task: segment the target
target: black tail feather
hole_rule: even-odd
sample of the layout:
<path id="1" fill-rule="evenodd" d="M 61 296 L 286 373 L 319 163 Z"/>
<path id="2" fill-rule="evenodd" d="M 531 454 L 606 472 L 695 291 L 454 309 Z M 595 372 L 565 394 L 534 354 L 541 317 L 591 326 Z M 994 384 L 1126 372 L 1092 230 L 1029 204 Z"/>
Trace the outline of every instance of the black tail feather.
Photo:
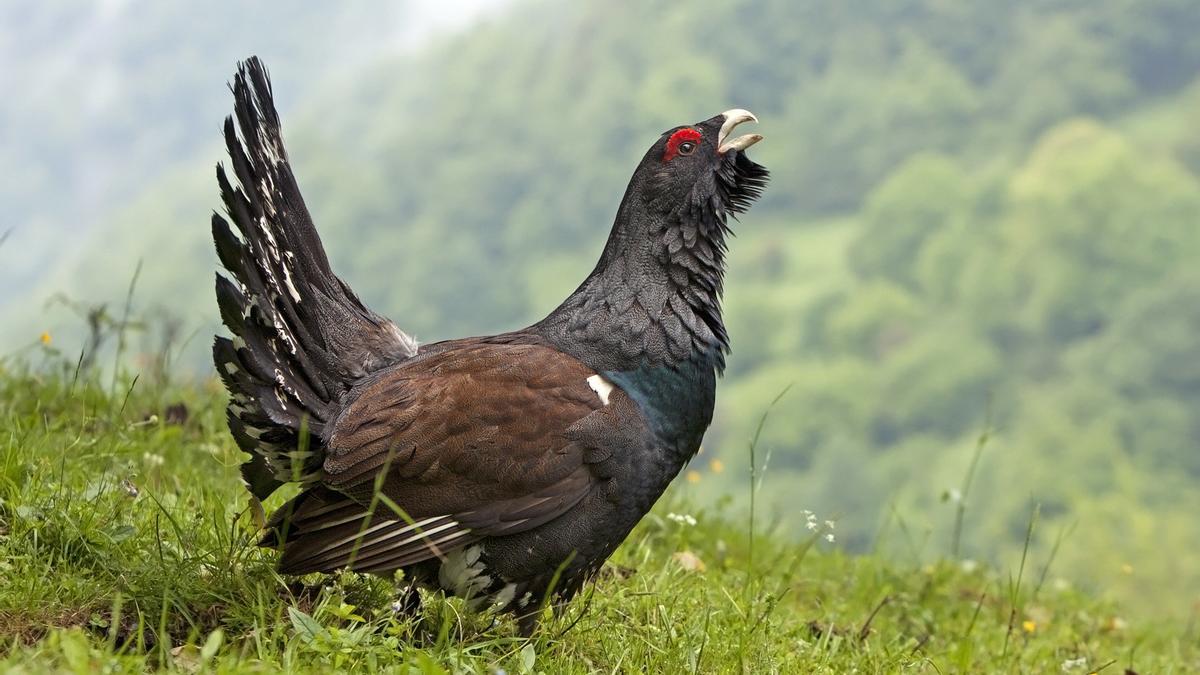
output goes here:
<path id="1" fill-rule="evenodd" d="M 321 435 L 324 425 L 336 412 L 340 396 L 359 379 L 377 368 L 412 356 L 417 343 L 389 321 L 368 310 L 332 270 L 288 162 L 266 68 L 254 57 L 241 64 L 231 87 L 235 100 L 235 116 L 225 119 L 224 134 L 236 186 L 220 165 L 216 173 L 225 209 L 237 233 L 221 215 L 213 214 L 212 232 L 219 261 L 233 278 L 217 277 L 216 294 L 222 319 L 235 338 L 216 338 L 213 359 L 232 398 L 229 409 L 230 429 L 239 445 L 254 457 L 242 469 L 252 493 L 263 499 L 282 482 L 314 478 L 322 460 Z"/>

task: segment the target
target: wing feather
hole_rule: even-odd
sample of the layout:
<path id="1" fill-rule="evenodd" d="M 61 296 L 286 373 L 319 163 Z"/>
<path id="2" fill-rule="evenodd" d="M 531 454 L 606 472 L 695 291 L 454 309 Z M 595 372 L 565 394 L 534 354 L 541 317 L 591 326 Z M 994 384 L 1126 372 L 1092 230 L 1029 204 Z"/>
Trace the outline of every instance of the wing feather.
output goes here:
<path id="1" fill-rule="evenodd" d="M 326 571 L 346 567 L 362 571 L 390 571 L 432 558 L 487 537 L 508 535 L 538 527 L 562 515 L 586 498 L 601 480 L 587 460 L 588 456 L 608 457 L 574 438 L 573 428 L 605 405 L 586 379 L 595 374 L 575 360 L 546 346 L 479 343 L 464 345 L 418 357 L 376 374 L 353 391 L 343 411 L 329 428 L 322 486 L 300 495 L 289 515 L 280 516 L 275 524 L 278 533 L 263 543 L 284 546 L 282 569 L 289 572 Z M 377 488 L 404 511 L 403 517 L 390 511 L 373 492 Z"/>

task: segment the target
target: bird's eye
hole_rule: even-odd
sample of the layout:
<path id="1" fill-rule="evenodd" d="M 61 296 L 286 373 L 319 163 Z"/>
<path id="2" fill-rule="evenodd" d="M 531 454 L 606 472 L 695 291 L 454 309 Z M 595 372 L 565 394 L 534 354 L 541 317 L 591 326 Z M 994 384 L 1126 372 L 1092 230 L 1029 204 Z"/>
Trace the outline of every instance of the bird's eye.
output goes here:
<path id="1" fill-rule="evenodd" d="M 683 128 L 674 132 L 668 140 L 666 146 L 662 161 L 667 162 L 679 155 L 692 155 L 698 147 L 702 138 L 701 134 L 694 129 L 688 128 Z"/>

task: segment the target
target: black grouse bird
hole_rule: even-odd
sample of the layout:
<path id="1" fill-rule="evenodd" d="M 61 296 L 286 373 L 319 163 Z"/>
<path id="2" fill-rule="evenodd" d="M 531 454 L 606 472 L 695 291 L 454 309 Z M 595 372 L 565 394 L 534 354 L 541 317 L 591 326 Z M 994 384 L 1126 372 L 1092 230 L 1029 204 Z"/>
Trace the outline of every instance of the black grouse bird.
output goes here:
<path id="1" fill-rule="evenodd" d="M 755 116 L 738 109 L 665 132 L 649 149 L 633 173 L 597 267 L 548 317 L 521 331 L 420 345 L 391 321 L 366 308 L 349 286 L 333 273 L 288 162 L 267 71 L 255 56 L 240 65 L 232 86 L 236 118 L 226 118 L 224 134 L 237 188 L 220 165 L 216 174 L 226 211 L 241 236 L 235 235 L 224 217 L 214 214 L 211 225 L 219 259 L 232 278 L 217 274 L 216 295 L 223 321 L 234 336 L 215 338 L 214 362 L 231 396 L 227 413 L 231 434 L 252 459 L 242 467 L 248 489 L 261 500 L 288 481 L 302 483 L 301 493 L 273 514 L 261 545 L 281 548 L 280 571 L 292 574 L 350 569 L 378 574 L 403 569 L 410 579 L 517 614 L 523 635 L 531 632 L 547 595 L 565 601 L 599 568 L 698 449 L 713 412 L 715 384 L 730 347 L 720 308 L 729 216 L 744 212 L 761 193 L 769 173 L 744 154 L 760 135 L 730 136 L 733 128 Z"/>

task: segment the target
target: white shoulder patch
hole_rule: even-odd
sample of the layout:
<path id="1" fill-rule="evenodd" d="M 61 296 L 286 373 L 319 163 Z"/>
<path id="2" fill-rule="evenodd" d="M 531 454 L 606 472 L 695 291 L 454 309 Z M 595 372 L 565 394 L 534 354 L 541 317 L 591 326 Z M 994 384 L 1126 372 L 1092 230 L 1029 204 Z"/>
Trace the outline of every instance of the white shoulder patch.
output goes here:
<path id="1" fill-rule="evenodd" d="M 591 389 L 598 395 L 601 400 L 603 405 L 608 405 L 610 396 L 615 387 L 613 384 L 597 374 L 587 378 L 587 382 Z"/>

